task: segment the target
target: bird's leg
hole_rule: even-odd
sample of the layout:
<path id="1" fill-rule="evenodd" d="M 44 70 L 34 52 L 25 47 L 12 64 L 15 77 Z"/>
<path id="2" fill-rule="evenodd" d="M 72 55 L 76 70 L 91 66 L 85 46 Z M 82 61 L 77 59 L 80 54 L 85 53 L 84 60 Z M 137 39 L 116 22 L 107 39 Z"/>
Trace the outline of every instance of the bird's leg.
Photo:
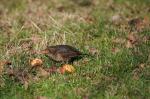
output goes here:
<path id="1" fill-rule="evenodd" d="M 75 59 L 69 59 L 71 60 L 67 61 L 67 64 L 73 64 L 74 60 Z"/>

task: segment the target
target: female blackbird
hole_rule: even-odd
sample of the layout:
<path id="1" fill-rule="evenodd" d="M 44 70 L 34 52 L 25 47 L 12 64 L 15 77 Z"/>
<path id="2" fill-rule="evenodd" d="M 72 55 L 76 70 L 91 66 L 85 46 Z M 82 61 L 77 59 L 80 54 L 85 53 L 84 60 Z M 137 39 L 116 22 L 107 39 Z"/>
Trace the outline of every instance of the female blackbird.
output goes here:
<path id="1" fill-rule="evenodd" d="M 64 62 L 62 63 L 66 62 L 64 63 L 68 62 L 67 63 L 73 62 L 75 59 L 82 58 L 79 56 L 85 55 L 83 54 L 75 48 L 71 46 L 67 45 L 58 45 L 54 46 L 49 46 L 44 50 L 41 52 L 45 54 L 51 59 L 58 62 Z"/>

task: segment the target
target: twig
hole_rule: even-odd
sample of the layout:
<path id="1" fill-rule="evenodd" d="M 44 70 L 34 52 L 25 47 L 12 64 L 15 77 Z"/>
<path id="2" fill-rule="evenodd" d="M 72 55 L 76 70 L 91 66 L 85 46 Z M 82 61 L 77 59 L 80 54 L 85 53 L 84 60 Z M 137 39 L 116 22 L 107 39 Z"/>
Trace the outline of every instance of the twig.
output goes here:
<path id="1" fill-rule="evenodd" d="M 33 25 L 37 30 L 38 28 L 38 31 L 42 32 L 42 31 L 38 25 L 37 27 L 37 24 L 31 20 L 30 20 Z"/>

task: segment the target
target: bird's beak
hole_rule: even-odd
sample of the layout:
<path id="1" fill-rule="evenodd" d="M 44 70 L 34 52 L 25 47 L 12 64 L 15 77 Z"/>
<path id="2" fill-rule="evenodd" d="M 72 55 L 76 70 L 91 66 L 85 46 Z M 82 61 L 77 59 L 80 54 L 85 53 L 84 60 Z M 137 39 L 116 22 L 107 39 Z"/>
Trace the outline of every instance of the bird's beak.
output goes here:
<path id="1" fill-rule="evenodd" d="M 44 50 L 42 50 L 38 53 L 41 54 L 48 54 L 50 52 L 46 49 Z"/>

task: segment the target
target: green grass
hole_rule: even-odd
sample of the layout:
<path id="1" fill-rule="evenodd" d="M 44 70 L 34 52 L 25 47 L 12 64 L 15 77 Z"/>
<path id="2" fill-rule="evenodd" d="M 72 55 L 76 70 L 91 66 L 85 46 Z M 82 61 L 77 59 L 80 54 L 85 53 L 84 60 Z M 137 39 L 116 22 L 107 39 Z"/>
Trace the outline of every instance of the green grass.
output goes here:
<path id="1" fill-rule="evenodd" d="M 125 98 L 130 99 L 148 99 L 150 96 L 150 87 L 149 83 L 150 67 L 150 41 L 143 41 L 144 36 L 150 37 L 150 27 L 144 27 L 143 31 L 138 31 L 137 34 L 140 38 L 137 44 L 132 48 L 126 48 L 127 37 L 130 32 L 131 27 L 127 24 L 127 20 L 133 18 L 140 17 L 144 18 L 146 16 L 150 21 L 149 6 L 149 0 L 115 0 L 109 7 L 107 0 L 101 0 L 101 2 L 95 2 L 95 5 L 81 6 L 74 2 L 69 0 L 61 0 L 63 1 L 55 0 L 40 0 L 29 2 L 26 0 L 12 0 L 12 2 L 8 2 L 4 0 L 0 1 L 0 60 L 7 60 L 11 61 L 14 68 L 25 68 L 29 66 L 29 60 L 37 57 L 41 58 L 45 60 L 44 67 L 49 67 L 53 64 L 48 58 L 42 55 L 36 55 L 31 53 L 24 45 L 30 45 L 32 50 L 40 50 L 45 48 L 47 44 L 51 45 L 62 44 L 68 44 L 76 47 L 80 50 L 85 53 L 89 53 L 89 48 L 94 48 L 98 50 L 98 53 L 94 57 L 85 57 L 89 60 L 85 65 L 83 62 L 85 58 L 81 59 L 74 67 L 76 68 L 76 72 L 72 74 L 65 74 L 63 75 L 58 73 L 50 75 L 48 78 L 41 78 L 38 82 L 34 82 L 30 83 L 27 90 L 20 84 L 11 79 L 4 74 L 1 79 L 3 79 L 5 84 L 4 86 L 0 87 L 0 99 L 22 99 L 32 99 L 38 96 L 45 96 L 51 99 L 82 99 L 87 97 L 90 99 L 121 99 Z M 123 21 L 117 25 L 110 21 L 112 16 L 120 14 L 123 18 Z M 120 38 L 126 42 L 113 43 L 114 38 Z M 112 52 L 112 48 L 119 49 L 119 52 Z M 140 64 L 144 64 L 144 68 L 139 67 Z M 89 22 L 90 19 L 85 19 L 87 16 L 93 20 Z M 134 78 L 134 74 L 138 78 L 136 79 Z M 59 9 L 64 10 L 59 12 Z"/>

